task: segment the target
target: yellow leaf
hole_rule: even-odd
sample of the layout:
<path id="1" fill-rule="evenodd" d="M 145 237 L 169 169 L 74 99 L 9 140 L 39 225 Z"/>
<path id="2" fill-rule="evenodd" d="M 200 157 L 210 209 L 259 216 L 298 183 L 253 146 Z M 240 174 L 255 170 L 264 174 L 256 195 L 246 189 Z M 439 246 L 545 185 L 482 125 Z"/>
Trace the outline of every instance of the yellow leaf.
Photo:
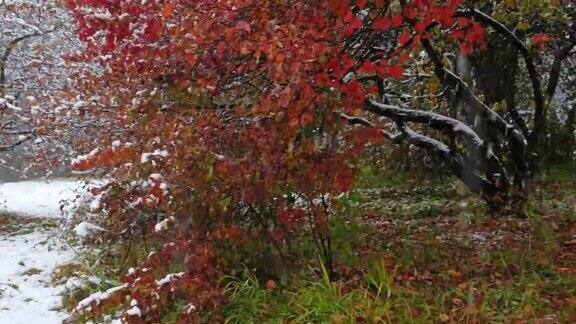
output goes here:
<path id="1" fill-rule="evenodd" d="M 249 49 L 246 47 L 242 47 L 240 51 L 241 54 L 243 55 L 247 55 L 251 53 L 250 49 Z"/>

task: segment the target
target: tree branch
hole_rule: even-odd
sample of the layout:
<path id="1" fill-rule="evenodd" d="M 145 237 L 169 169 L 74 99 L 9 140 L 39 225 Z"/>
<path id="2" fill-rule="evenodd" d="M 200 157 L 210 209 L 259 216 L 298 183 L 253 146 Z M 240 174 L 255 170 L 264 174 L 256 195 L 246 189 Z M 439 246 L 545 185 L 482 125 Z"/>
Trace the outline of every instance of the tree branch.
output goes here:
<path id="1" fill-rule="evenodd" d="M 508 140 L 512 155 L 512 160 L 515 166 L 516 172 L 523 189 L 527 187 L 531 172 L 527 147 L 527 141 L 521 132 L 512 125 L 507 122 L 498 114 L 477 98 L 465 82 L 452 72 L 444 67 L 442 58 L 438 52 L 432 45 L 428 39 L 422 39 L 421 42 L 424 49 L 431 58 L 433 63 L 435 72 L 439 80 L 446 86 L 460 91 L 461 97 L 466 104 L 479 115 L 484 116 L 489 127 L 493 128 L 503 135 Z"/>
<path id="2" fill-rule="evenodd" d="M 438 156 L 445 162 L 452 173 L 454 175 L 464 183 L 474 192 L 478 193 L 493 190 L 494 184 L 488 181 L 474 171 L 474 167 L 470 165 L 459 155 L 453 151 L 445 144 L 435 139 L 416 132 L 407 126 L 401 121 L 397 121 L 396 123 L 401 132 L 396 134 L 392 134 L 382 129 L 381 130 L 385 137 L 395 144 L 400 144 L 404 141 Z M 360 125 L 368 127 L 378 127 L 363 117 L 351 117 L 341 113 L 344 120 L 351 125 Z"/>
<path id="3" fill-rule="evenodd" d="M 536 110 L 535 111 L 535 123 L 542 123 L 536 119 L 541 119 L 545 112 L 545 105 L 541 82 L 530 52 L 522 40 L 521 40 L 509 29 L 504 25 L 492 17 L 477 9 L 470 9 L 472 10 L 460 11 L 457 13 L 466 16 L 472 16 L 478 21 L 493 28 L 497 32 L 507 38 L 519 51 L 523 57 L 526 65 L 528 74 L 532 84 L 534 98 Z"/>
<path id="4" fill-rule="evenodd" d="M 549 74 L 549 79 L 546 92 L 549 98 L 553 97 L 556 91 L 558 85 L 561 72 L 561 66 L 564 60 L 571 55 L 572 49 L 576 47 L 576 41 L 574 41 L 562 48 L 561 48 L 556 52 L 554 56 L 554 60 Z"/>
<path id="5" fill-rule="evenodd" d="M 33 32 L 35 33 L 28 34 L 18 37 L 14 39 L 8 44 L 0 61 L 0 87 L 2 88 L 2 92 L 0 94 L 3 94 L 3 89 L 5 85 L 6 81 L 5 71 L 8 58 L 18 43 L 30 38 L 35 37 L 42 35 L 42 33 L 38 32 Z"/>
<path id="6" fill-rule="evenodd" d="M 9 151 L 24 143 L 29 140 L 33 138 L 34 136 L 33 134 L 29 134 L 23 138 L 9 145 L 1 146 L 0 147 L 0 152 L 4 152 Z"/>
<path id="7" fill-rule="evenodd" d="M 367 127 L 378 127 L 371 122 L 364 118 L 360 117 L 355 117 L 349 116 L 343 113 L 339 114 L 344 120 L 347 123 L 351 125 L 359 125 Z M 380 128 L 381 133 L 383 134 L 385 138 L 396 144 L 398 144 L 402 141 L 404 137 L 402 133 L 393 134 L 385 130 Z"/>
<path id="8" fill-rule="evenodd" d="M 464 137 L 469 143 L 477 148 L 481 147 L 484 143 L 483 141 L 472 128 L 458 120 L 434 112 L 428 111 L 407 109 L 381 103 L 371 100 L 367 100 L 366 105 L 367 110 L 376 114 L 390 118 L 395 121 L 412 122 L 427 124 L 433 128 L 439 130 L 460 135 Z"/>
<path id="9" fill-rule="evenodd" d="M 417 133 L 405 125 L 400 122 L 399 126 L 407 141 L 416 146 L 434 153 L 448 163 L 448 166 L 454 175 L 469 187 L 471 191 L 478 193 L 492 190 L 494 185 L 476 173 L 472 167 L 468 165 L 462 157 L 454 152 L 445 144 L 439 141 L 424 135 Z"/>
<path id="10" fill-rule="evenodd" d="M 428 39 L 422 39 L 421 41 L 424 49 L 431 58 L 434 65 L 436 75 L 445 86 L 455 89 L 457 88 L 461 93 L 464 101 L 468 106 L 478 113 L 486 116 L 489 123 L 503 134 L 512 134 L 520 144 L 524 146 L 525 139 L 523 135 L 512 125 L 507 122 L 498 114 L 477 98 L 467 84 L 460 78 L 452 72 L 445 68 L 441 56 L 434 48 Z"/>
<path id="11" fill-rule="evenodd" d="M 507 38 L 519 51 L 522 55 L 524 59 L 529 77 L 531 81 L 532 85 L 535 106 L 532 132 L 528 135 L 528 144 L 531 151 L 536 153 L 538 144 L 541 140 L 546 128 L 546 108 L 541 82 L 530 52 L 524 43 L 514 33 L 501 23 L 488 15 L 477 9 L 470 9 L 470 10 L 458 12 L 463 15 L 473 16 L 477 20 L 491 27 L 496 31 Z M 531 169 L 536 169 L 538 164 L 537 161 L 539 155 L 535 155 L 531 162 Z M 548 90 L 554 90 L 556 86 L 553 86 L 553 88 Z"/>

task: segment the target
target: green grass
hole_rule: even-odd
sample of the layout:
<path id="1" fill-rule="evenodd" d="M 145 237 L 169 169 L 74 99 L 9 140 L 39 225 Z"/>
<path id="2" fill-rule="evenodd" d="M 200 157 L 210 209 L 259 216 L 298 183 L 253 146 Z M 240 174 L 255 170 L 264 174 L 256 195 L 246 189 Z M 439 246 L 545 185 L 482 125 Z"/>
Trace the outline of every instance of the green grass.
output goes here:
<path id="1" fill-rule="evenodd" d="M 335 222 L 333 236 L 343 243 L 336 251 L 339 273 L 343 274 L 336 282 L 330 282 L 323 271 L 303 271 L 280 289 L 269 292 L 256 278 L 230 280 L 228 287 L 229 304 L 225 307 L 225 316 L 232 323 L 249 322 L 281 323 L 286 321 L 324 323 L 354 323 L 363 321 L 375 323 L 484 322 L 542 321 L 549 322 L 574 322 L 576 318 L 576 276 L 558 269 L 576 269 L 576 259 L 570 247 L 562 244 L 576 234 L 574 173 L 561 169 L 551 171 L 551 176 L 537 184 L 541 194 L 532 197 L 527 207 L 529 217 L 525 220 L 513 218 L 492 219 L 488 216 L 481 200 L 462 189 L 458 183 L 447 181 L 431 186 L 407 185 L 403 174 L 389 176 L 368 168 L 363 171 L 355 190 L 341 199 L 341 222 Z M 370 215 L 366 223 L 350 222 Z"/>
<path id="2" fill-rule="evenodd" d="M 370 278 L 370 282 L 374 290 L 368 288 L 356 289 L 348 291 L 346 285 L 328 280 L 327 272 L 323 269 L 320 281 L 311 279 L 299 281 L 290 289 L 284 289 L 280 291 L 269 291 L 252 276 L 244 280 L 233 280 L 228 284 L 227 289 L 230 301 L 225 310 L 225 317 L 228 323 L 249 323 L 254 322 L 281 323 L 287 320 L 297 323 L 326 322 L 349 323 L 356 323 L 358 319 L 363 318 L 378 319 L 389 318 L 393 307 L 388 297 L 391 292 L 390 281 L 386 279 L 382 281 L 382 272 Z M 373 297 L 375 292 L 385 298 L 379 299 Z"/>
<path id="3" fill-rule="evenodd" d="M 225 309 L 225 317 L 229 323 L 247 323 L 252 322 L 281 323 L 287 320 L 297 323 L 357 323 L 360 319 L 368 322 L 413 323 L 441 322 L 450 320 L 460 322 L 506 322 L 517 319 L 553 318 L 564 322 L 573 319 L 574 311 L 570 306 L 550 307 L 548 297 L 548 293 L 573 295 L 575 285 L 574 278 L 552 276 L 536 272 L 526 273 L 506 282 L 475 281 L 465 282 L 454 287 L 439 289 L 429 287 L 395 288 L 390 277 L 384 273 L 367 276 L 366 281 L 349 290 L 344 283 L 330 282 L 323 278 L 316 280 L 303 280 L 280 291 L 269 292 L 254 279 L 229 282 L 228 289 L 230 302 Z"/>
<path id="4" fill-rule="evenodd" d="M 263 285 L 261 285 L 255 277 L 247 273 L 244 279 L 240 280 L 233 278 L 227 285 L 225 291 L 229 297 L 230 301 L 224 311 L 225 318 L 228 323 L 247 323 L 252 322 L 256 319 L 259 319 L 271 322 L 280 322 L 289 315 L 287 296 L 268 291 Z"/>

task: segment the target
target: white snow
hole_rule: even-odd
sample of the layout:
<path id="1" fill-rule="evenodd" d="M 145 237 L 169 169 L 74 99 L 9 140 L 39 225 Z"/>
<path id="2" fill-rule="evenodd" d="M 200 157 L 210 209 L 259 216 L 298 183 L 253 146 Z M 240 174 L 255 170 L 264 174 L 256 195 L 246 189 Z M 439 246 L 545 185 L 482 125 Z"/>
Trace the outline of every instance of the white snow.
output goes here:
<path id="1" fill-rule="evenodd" d="M 75 253 L 63 243 L 58 237 L 57 229 L 50 230 L 37 230 L 29 234 L 0 236 L 0 251 L 2 251 L 2 262 L 0 268 L 0 324 L 46 324 L 59 323 L 68 316 L 55 310 L 61 305 L 61 293 L 65 290 L 64 286 L 51 286 L 51 274 L 58 265 L 74 260 Z"/>
<path id="2" fill-rule="evenodd" d="M 132 316 L 136 316 L 140 317 L 142 315 L 141 311 L 138 306 L 134 306 L 126 312 L 128 315 Z"/>
<path id="3" fill-rule="evenodd" d="M 167 229 L 168 228 L 168 224 L 170 220 L 169 219 L 165 219 L 155 225 L 155 232 L 159 233 Z"/>
<path id="4" fill-rule="evenodd" d="M 0 212 L 24 215 L 35 217 L 56 218 L 73 212 L 82 199 L 76 199 L 82 197 L 87 194 L 81 181 L 69 180 L 53 180 L 49 181 L 26 181 L 0 184 Z M 71 202 L 66 205 L 60 206 L 65 202 Z"/>
<path id="5" fill-rule="evenodd" d="M 143 164 L 144 163 L 149 162 L 152 157 L 166 157 L 170 154 L 165 150 L 161 150 L 157 149 L 153 152 L 146 153 L 142 153 L 140 162 Z"/>
<path id="6" fill-rule="evenodd" d="M 101 207 L 102 198 L 102 194 L 95 196 L 93 200 L 90 202 L 89 207 L 89 208 L 91 212 L 95 212 L 99 210 Z"/>
<path id="7" fill-rule="evenodd" d="M 112 20 L 113 18 L 111 13 L 107 10 L 103 12 L 98 12 L 94 13 L 94 17 L 103 20 Z"/>
<path id="8" fill-rule="evenodd" d="M 85 155 L 80 155 L 73 159 L 72 158 L 71 165 L 72 166 L 74 166 L 84 161 L 86 161 L 96 156 L 99 152 L 99 148 L 96 148 L 92 150 L 92 151 Z"/>
<path id="9" fill-rule="evenodd" d="M 103 228 L 88 222 L 80 222 L 73 230 L 75 234 L 82 238 L 85 238 L 98 232 L 105 231 Z"/>
<path id="10" fill-rule="evenodd" d="M 184 306 L 184 311 L 188 314 L 190 314 L 196 310 L 196 306 L 192 304 L 186 304 L 188 305 Z"/>
<path id="11" fill-rule="evenodd" d="M 62 298 L 61 294 L 79 283 L 71 279 L 63 285 L 56 285 L 51 282 L 52 274 L 58 266 L 73 260 L 76 254 L 60 237 L 61 229 L 56 227 L 49 228 L 32 225 L 19 226 L 20 232 L 0 231 L 0 324 L 53 324 L 60 323 L 69 316 L 58 311 Z M 48 181 L 28 181 L 0 184 L 0 212 L 7 213 L 13 216 L 41 219 L 53 219 L 69 216 L 83 202 L 90 197 L 82 181 L 71 179 L 61 179 Z M 77 228 L 78 232 L 88 232 L 94 229 L 95 225 L 85 224 Z"/>
<path id="12" fill-rule="evenodd" d="M 159 280 L 156 280 L 156 285 L 159 287 L 163 286 L 165 284 L 169 283 L 176 278 L 180 278 L 181 277 L 186 273 L 183 272 L 179 272 L 181 273 L 172 273 L 167 275 L 163 278 Z"/>
<path id="13" fill-rule="evenodd" d="M 159 181 L 163 178 L 162 177 L 161 175 L 157 173 L 152 173 L 154 174 L 150 174 L 149 178 L 155 181 Z"/>
<path id="14" fill-rule="evenodd" d="M 129 284 L 125 284 L 111 288 L 104 292 L 97 292 L 92 294 L 81 301 L 77 304 L 76 310 L 79 311 L 84 309 L 88 307 L 93 303 L 100 304 L 104 300 L 110 298 L 113 294 L 126 288 Z"/>
<path id="15" fill-rule="evenodd" d="M 8 102 L 4 100 L 2 100 L 1 102 L 0 100 L 0 104 L 2 104 L 7 108 L 11 109 L 11 110 L 19 112 L 23 110 L 22 109 L 16 106 L 15 106 Z"/>
<path id="16" fill-rule="evenodd" d="M 86 285 L 84 281 L 77 277 L 72 277 L 68 279 L 67 278 L 66 284 L 65 282 L 64 286 L 67 290 L 72 291 L 85 287 L 85 285 Z"/>

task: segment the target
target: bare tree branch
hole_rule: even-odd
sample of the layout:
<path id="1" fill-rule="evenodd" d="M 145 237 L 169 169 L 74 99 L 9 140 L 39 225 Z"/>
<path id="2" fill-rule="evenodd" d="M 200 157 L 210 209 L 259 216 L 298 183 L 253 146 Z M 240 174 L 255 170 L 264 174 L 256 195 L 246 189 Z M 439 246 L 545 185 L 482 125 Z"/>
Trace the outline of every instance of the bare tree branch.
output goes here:
<path id="1" fill-rule="evenodd" d="M 0 61 L 0 95 L 4 95 L 5 92 L 6 78 L 5 72 L 7 67 L 7 61 L 10 55 L 16 46 L 21 42 L 27 39 L 44 35 L 40 32 L 35 32 L 29 34 L 23 35 L 14 39 L 8 44 Z"/>
<path id="2" fill-rule="evenodd" d="M 0 152 L 2 152 L 9 151 L 26 142 L 32 139 L 35 136 L 32 134 L 30 134 L 26 136 L 11 144 L 3 146 L 0 146 Z"/>
<path id="3" fill-rule="evenodd" d="M 445 116 L 434 112 L 421 110 L 415 110 L 402 108 L 377 102 L 373 100 L 367 100 L 366 105 L 366 109 L 381 116 L 388 117 L 396 121 L 413 122 L 427 124 L 432 128 L 450 133 L 454 133 L 463 136 L 469 143 L 477 148 L 481 147 L 485 143 L 472 128 L 462 122 L 450 117 Z"/>

